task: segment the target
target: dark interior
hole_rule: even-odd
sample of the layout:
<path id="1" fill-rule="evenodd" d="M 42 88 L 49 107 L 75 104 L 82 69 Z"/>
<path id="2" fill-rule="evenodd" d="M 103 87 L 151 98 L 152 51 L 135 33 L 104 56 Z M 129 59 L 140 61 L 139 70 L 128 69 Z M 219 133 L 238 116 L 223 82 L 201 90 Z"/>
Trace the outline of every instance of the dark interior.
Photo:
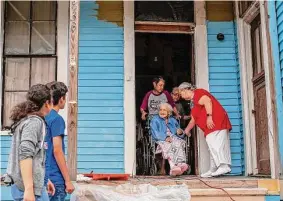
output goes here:
<path id="1" fill-rule="evenodd" d="M 193 1 L 136 1 L 135 4 L 135 20 L 138 21 L 157 21 L 162 22 L 160 21 L 169 22 L 194 22 L 194 8 Z"/>
<path id="2" fill-rule="evenodd" d="M 173 87 L 177 87 L 181 83 L 185 81 L 188 82 L 194 82 L 193 54 L 192 41 L 192 35 L 180 34 L 167 34 L 145 33 L 135 33 L 135 56 L 136 96 L 136 115 L 137 124 L 141 122 L 141 115 L 139 109 L 143 98 L 148 91 L 153 89 L 152 82 L 153 78 L 157 76 L 163 76 L 166 82 L 165 86 L 165 90 L 171 92 Z M 190 141 L 191 146 L 188 158 L 188 161 L 192 168 L 191 174 L 195 174 L 194 161 L 194 140 L 192 137 Z"/>

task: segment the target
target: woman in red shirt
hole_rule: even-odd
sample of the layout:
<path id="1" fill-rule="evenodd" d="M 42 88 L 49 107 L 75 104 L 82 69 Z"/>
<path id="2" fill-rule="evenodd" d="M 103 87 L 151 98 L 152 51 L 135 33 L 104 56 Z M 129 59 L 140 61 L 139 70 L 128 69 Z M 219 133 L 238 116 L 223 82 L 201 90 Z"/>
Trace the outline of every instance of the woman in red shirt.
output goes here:
<path id="1" fill-rule="evenodd" d="M 182 98 L 186 100 L 192 100 L 193 106 L 191 113 L 191 119 L 188 125 L 185 130 L 185 134 L 189 135 L 191 129 L 196 125 L 203 131 L 209 148 L 210 154 L 210 170 L 207 172 L 201 175 L 201 177 L 207 177 L 218 176 L 231 172 L 231 161 L 230 144 L 229 133 L 232 128 L 227 112 L 225 110 L 215 97 L 207 91 L 203 89 L 197 89 L 189 83 L 183 82 L 179 87 L 181 94 Z"/>

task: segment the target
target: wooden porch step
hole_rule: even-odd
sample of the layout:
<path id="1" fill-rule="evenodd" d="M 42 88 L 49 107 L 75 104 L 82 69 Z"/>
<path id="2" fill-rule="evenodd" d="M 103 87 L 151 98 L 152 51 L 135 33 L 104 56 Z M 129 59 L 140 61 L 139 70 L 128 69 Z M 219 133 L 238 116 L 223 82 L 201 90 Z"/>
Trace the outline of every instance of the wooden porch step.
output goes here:
<path id="1" fill-rule="evenodd" d="M 113 181 L 109 182 L 105 181 L 94 181 L 90 182 L 93 184 L 102 185 L 118 185 L 126 183 L 131 183 L 135 185 L 144 184 L 151 183 L 149 184 L 155 185 L 159 185 L 164 186 L 180 184 L 186 184 L 190 190 L 191 189 L 224 188 L 258 188 L 258 180 L 253 178 L 234 177 L 220 178 L 203 179 L 195 177 L 191 177 L 185 176 L 177 178 L 168 177 L 168 176 L 164 177 L 162 176 L 160 177 L 138 177 L 132 178 L 127 181 Z"/>
<path id="2" fill-rule="evenodd" d="M 208 201 L 206 200 L 213 201 L 233 201 L 231 200 L 238 201 L 265 201 L 265 195 L 267 194 L 268 190 L 264 188 L 224 188 L 225 192 L 223 190 L 215 189 L 191 189 L 189 190 L 191 194 L 192 198 L 191 201 Z"/>
<path id="3" fill-rule="evenodd" d="M 224 191 L 220 189 L 189 189 L 190 192 L 193 197 L 203 197 L 207 196 L 211 197 L 212 196 L 216 196 L 225 197 L 225 196 L 229 197 L 228 194 L 231 196 L 264 196 L 267 194 L 268 190 L 265 188 L 224 188 L 225 191 Z"/>
<path id="4" fill-rule="evenodd" d="M 228 177 L 212 178 L 204 179 L 196 177 L 188 176 L 184 176 L 176 178 L 165 176 L 161 176 L 159 177 L 139 177 L 131 178 L 127 181 L 93 181 L 89 184 L 78 184 L 81 188 L 85 188 L 85 185 L 104 185 L 115 186 L 120 185 L 126 183 L 130 183 L 134 185 L 149 184 L 159 186 L 164 186 L 179 185 L 183 184 L 187 185 L 192 197 L 191 201 L 233 201 L 231 200 L 240 201 L 265 201 L 265 197 L 268 195 L 272 195 L 279 196 L 280 189 L 279 180 L 273 179 L 252 178 L 248 177 L 234 177 L 230 176 Z"/>

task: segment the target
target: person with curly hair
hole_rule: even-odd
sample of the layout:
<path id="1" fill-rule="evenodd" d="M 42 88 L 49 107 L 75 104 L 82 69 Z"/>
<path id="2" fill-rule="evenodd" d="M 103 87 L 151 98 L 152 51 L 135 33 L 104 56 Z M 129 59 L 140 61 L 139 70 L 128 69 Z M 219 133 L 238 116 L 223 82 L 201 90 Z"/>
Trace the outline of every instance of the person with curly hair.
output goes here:
<path id="1" fill-rule="evenodd" d="M 51 105 L 51 99 L 50 90 L 45 85 L 37 84 L 30 88 L 26 96 L 26 101 L 16 105 L 13 109 L 10 117 L 13 122 L 11 128 L 12 136 L 11 151 L 9 157 L 7 169 L 7 175 L 4 182 L 12 185 L 11 190 L 12 196 L 14 200 L 35 201 L 48 201 L 49 199 L 47 190 L 44 183 L 45 171 L 45 156 L 44 141 L 46 133 L 46 126 L 44 118 L 50 111 Z M 49 180 L 48 185 L 49 194 L 54 194 L 55 190 L 53 185 Z"/>

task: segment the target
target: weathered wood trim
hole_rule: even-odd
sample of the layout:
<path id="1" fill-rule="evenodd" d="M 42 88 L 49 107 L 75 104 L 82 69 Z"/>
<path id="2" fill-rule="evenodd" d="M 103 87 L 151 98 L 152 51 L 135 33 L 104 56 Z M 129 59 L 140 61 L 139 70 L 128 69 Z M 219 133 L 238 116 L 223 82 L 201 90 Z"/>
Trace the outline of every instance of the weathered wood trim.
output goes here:
<path id="1" fill-rule="evenodd" d="M 189 34 L 193 34 L 195 25 L 192 23 L 184 23 L 166 22 L 158 22 L 140 21 L 136 21 L 135 24 L 135 32 L 157 33 L 170 33 Z"/>
<path id="2" fill-rule="evenodd" d="M 244 28 L 245 30 L 244 23 L 245 23 L 242 18 L 239 17 L 238 1 L 235 1 L 235 10 L 236 18 L 238 41 L 238 46 L 240 70 L 241 91 L 242 103 L 242 108 L 243 122 L 245 149 L 245 175 L 247 176 L 253 173 L 252 152 L 251 143 L 252 145 L 251 132 L 251 127 L 252 127 L 250 118 L 249 114 L 251 110 L 250 111 L 249 102 L 249 95 L 248 82 L 247 82 L 249 75 L 248 77 L 247 68 L 247 61 L 245 57 L 246 53 L 245 51 L 246 47 L 245 35 Z"/>
<path id="3" fill-rule="evenodd" d="M 274 102 L 273 97 L 275 97 L 274 90 L 272 74 L 272 70 L 271 59 L 272 61 L 270 50 L 270 45 L 268 27 L 268 16 L 267 11 L 265 5 L 265 1 L 261 1 L 263 2 L 260 2 L 260 9 L 262 29 L 261 40 L 262 40 L 263 60 L 263 64 L 265 72 L 265 78 L 267 102 L 268 127 L 269 144 L 270 158 L 271 176 L 273 179 L 278 178 L 279 174 L 278 168 L 278 163 L 279 159 L 277 156 L 277 142 L 275 118 L 276 112 L 273 105 Z"/>
<path id="4" fill-rule="evenodd" d="M 135 98 L 136 95 L 135 90 L 135 41 L 134 18 L 134 1 L 124 1 L 124 125 L 125 129 L 124 136 L 124 163 L 125 173 L 136 175 L 136 137 L 135 132 L 136 134 L 136 108 L 135 103 L 136 105 Z"/>
<path id="5" fill-rule="evenodd" d="M 195 61 L 196 83 L 197 88 L 203 88 L 209 90 L 209 80 L 208 57 L 208 50 L 207 37 L 206 14 L 206 5 L 205 1 L 201 0 L 194 0 L 195 24 L 196 22 L 194 38 L 195 46 Z M 202 131 L 198 127 L 197 131 L 198 151 L 198 158 L 196 166 L 198 166 L 199 172 L 201 174 L 205 172 L 209 169 L 210 165 L 210 157 L 207 144 L 204 136 Z"/>
<path id="6" fill-rule="evenodd" d="M 2 109 L 2 103 L 3 87 L 3 79 L 2 75 L 3 71 L 3 51 L 4 27 L 4 5 L 5 1 L 0 1 L 0 88 L 0 105 Z M 1 108 L 0 110 L 0 128 L 1 130 L 2 124 L 1 126 L 2 118 L 2 110 Z M 5 136 L 6 132 L 3 132 L 3 133 L 0 131 L 0 135 L 4 134 Z"/>
<path id="7" fill-rule="evenodd" d="M 67 159 L 69 171 L 71 179 L 74 181 L 76 180 L 77 172 L 77 117 L 78 103 L 77 105 L 78 97 L 78 60 L 79 26 L 79 21 L 80 1 L 73 0 L 75 1 L 70 1 L 70 15 L 69 38 L 69 87 L 68 118 L 68 161 Z"/>
<path id="8" fill-rule="evenodd" d="M 257 15 L 259 14 L 260 10 L 260 6 L 259 1 L 254 1 L 251 5 L 244 13 L 241 17 L 246 23 L 250 24 Z"/>
<path id="9" fill-rule="evenodd" d="M 283 138 L 282 140 L 283 134 L 283 117 L 282 119 L 283 113 L 282 91 L 281 75 L 280 62 L 279 54 L 280 56 L 279 45 L 278 30 L 277 23 L 276 2 L 274 1 L 269 1 L 268 4 L 268 8 L 269 22 L 268 20 L 269 27 L 270 39 L 272 38 L 271 43 L 271 48 L 268 50 L 271 51 L 272 49 L 272 53 L 271 57 L 274 58 L 270 61 L 272 61 L 271 67 L 272 65 L 274 75 L 275 95 L 276 110 L 277 116 L 277 127 L 278 139 L 277 138 L 278 145 L 277 143 L 278 149 L 278 158 L 279 156 L 278 163 L 278 167 L 280 170 L 281 177 L 282 179 L 283 167 Z"/>

